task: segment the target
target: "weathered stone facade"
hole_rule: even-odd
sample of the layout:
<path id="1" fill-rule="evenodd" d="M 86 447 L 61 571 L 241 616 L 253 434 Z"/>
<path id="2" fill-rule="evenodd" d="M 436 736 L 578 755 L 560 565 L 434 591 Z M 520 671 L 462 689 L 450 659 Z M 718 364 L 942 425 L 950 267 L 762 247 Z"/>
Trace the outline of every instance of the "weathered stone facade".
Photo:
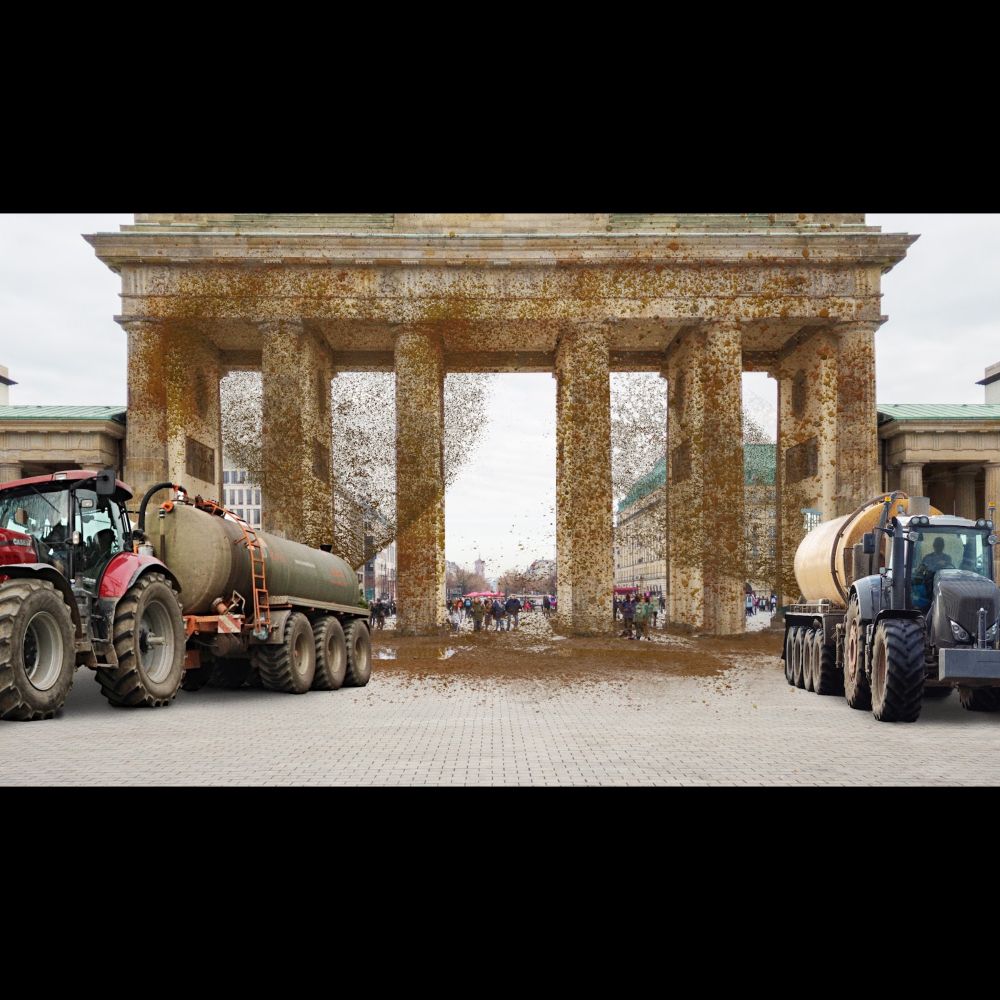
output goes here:
<path id="1" fill-rule="evenodd" d="M 183 479 L 189 453 L 206 473 L 211 448 L 221 473 L 214 403 L 205 408 L 192 392 L 199 371 L 212 401 L 220 375 L 239 368 L 263 370 L 265 400 L 282 396 L 268 381 L 306 393 L 314 380 L 345 370 L 400 371 L 417 398 L 431 401 L 431 412 L 397 400 L 400 627 L 408 631 L 432 630 L 443 616 L 443 484 L 440 478 L 439 386 L 446 371 L 554 371 L 559 381 L 558 539 L 560 617 L 573 632 L 609 629 L 612 561 L 607 372 L 665 371 L 670 382 L 671 461 L 688 470 L 686 500 L 670 504 L 671 598 L 680 619 L 716 633 L 743 629 L 737 585 L 742 577 L 742 534 L 709 518 L 713 502 L 742 509 L 743 482 L 731 459 L 740 442 L 740 373 L 744 370 L 785 371 L 812 386 L 828 371 L 814 344 L 836 345 L 837 391 L 818 423 L 837 427 L 838 453 L 832 503 L 843 506 L 867 486 L 878 456 L 866 430 L 874 403 L 873 334 L 880 322 L 880 276 L 902 258 L 914 237 L 882 234 L 859 215 L 631 215 L 611 214 L 138 215 L 122 232 L 87 236 L 98 256 L 122 278 L 122 323 L 130 335 L 130 401 L 143 412 L 129 427 L 129 475 L 138 490 L 158 479 Z M 308 541 L 332 534 L 332 512 L 307 498 L 328 482 L 320 452 L 328 442 L 310 413 L 307 430 L 290 432 L 291 459 L 283 454 L 285 413 L 265 403 L 264 477 L 271 510 L 280 511 L 275 484 L 297 498 L 281 516 L 283 531 Z M 318 368 L 297 382 L 277 341 L 287 337 L 314 343 Z M 400 455 L 418 418 L 429 429 L 417 462 Z M 186 372 L 174 372 L 175 342 L 190 345 L 191 330 L 197 341 Z M 778 544 L 792 553 L 801 533 L 786 519 Z M 680 404 L 672 398 L 679 379 L 691 386 Z M 175 445 L 182 438 L 196 444 L 182 456 Z M 335 456 L 330 455 L 329 483 L 336 478 Z"/>

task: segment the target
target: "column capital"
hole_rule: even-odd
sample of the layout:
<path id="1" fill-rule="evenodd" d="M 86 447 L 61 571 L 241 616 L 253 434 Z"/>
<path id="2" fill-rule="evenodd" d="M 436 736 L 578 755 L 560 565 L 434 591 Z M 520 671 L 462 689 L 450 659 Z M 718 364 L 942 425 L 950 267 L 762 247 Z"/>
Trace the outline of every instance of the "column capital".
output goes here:
<path id="1" fill-rule="evenodd" d="M 853 334 L 874 334 L 888 317 L 881 317 L 877 320 L 853 320 L 832 324 L 827 329 L 840 339 Z"/>

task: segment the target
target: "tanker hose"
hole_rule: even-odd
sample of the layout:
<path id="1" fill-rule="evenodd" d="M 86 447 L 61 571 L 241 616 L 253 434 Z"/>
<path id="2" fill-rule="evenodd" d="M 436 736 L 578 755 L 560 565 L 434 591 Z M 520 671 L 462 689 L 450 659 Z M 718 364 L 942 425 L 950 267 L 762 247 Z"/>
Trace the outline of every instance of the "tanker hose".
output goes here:
<path id="1" fill-rule="evenodd" d="M 145 514 L 147 506 L 152 496 L 159 491 L 163 489 L 174 489 L 177 491 L 186 492 L 182 486 L 176 486 L 170 482 L 163 482 L 152 485 L 146 492 L 140 504 L 138 515 L 138 530 L 144 531 L 145 525 Z"/>

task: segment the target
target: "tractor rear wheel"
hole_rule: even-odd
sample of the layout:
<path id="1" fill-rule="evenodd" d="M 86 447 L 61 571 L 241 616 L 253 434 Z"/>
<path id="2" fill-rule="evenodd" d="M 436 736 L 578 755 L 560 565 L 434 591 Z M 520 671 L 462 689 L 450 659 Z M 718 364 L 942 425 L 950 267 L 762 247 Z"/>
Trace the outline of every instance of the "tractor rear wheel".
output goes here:
<path id="1" fill-rule="evenodd" d="M 993 712 L 1000 711 L 1000 688 L 959 686 L 959 695 L 962 707 L 970 711 Z"/>
<path id="2" fill-rule="evenodd" d="M 252 661 L 258 672 L 264 687 L 270 690 L 299 694 L 307 693 L 314 680 L 316 664 L 314 635 L 308 618 L 300 612 L 293 612 L 288 617 L 283 628 L 283 640 L 281 644 L 263 644 L 252 647 Z"/>
<path id="3" fill-rule="evenodd" d="M 814 670 L 814 691 L 819 695 L 835 695 L 843 693 L 843 675 L 836 663 L 836 644 L 825 642 L 823 629 L 817 629 L 814 641 L 814 658 L 813 662 Z"/>
<path id="4" fill-rule="evenodd" d="M 925 671 L 924 664 L 924 632 L 920 625 L 910 619 L 886 619 L 879 623 L 874 640 L 871 687 L 872 711 L 877 720 L 885 722 L 915 722 L 919 717 L 923 699 Z"/>
<path id="5" fill-rule="evenodd" d="M 859 710 L 867 710 L 871 708 L 871 691 L 864 667 L 864 624 L 860 615 L 860 605 L 856 595 L 851 598 L 845 618 L 844 661 L 843 679 L 845 699 L 850 707 Z"/>
<path id="6" fill-rule="evenodd" d="M 179 597 L 168 579 L 161 573 L 149 573 L 138 580 L 119 601 L 115 610 L 113 636 L 118 665 L 99 668 L 95 674 L 102 693 L 115 707 L 160 707 L 168 705 L 175 697 L 182 680 L 185 651 L 185 631 Z"/>
<path id="7" fill-rule="evenodd" d="M 316 652 L 316 672 L 312 687 L 316 690 L 336 690 L 344 685 L 347 669 L 347 647 L 344 631 L 338 619 L 330 614 L 317 620 L 314 625 Z"/>
<path id="8" fill-rule="evenodd" d="M 51 583 L 42 580 L 16 579 L 0 585 L 0 720 L 33 721 L 51 718 L 64 704 L 73 683 L 75 671 L 75 631 L 69 607 Z"/>
<path id="9" fill-rule="evenodd" d="M 360 620 L 354 620 L 348 626 L 345 633 L 347 649 L 347 668 L 345 680 L 345 686 L 365 686 L 369 681 L 371 674 L 372 667 L 370 635 L 366 624 Z"/>

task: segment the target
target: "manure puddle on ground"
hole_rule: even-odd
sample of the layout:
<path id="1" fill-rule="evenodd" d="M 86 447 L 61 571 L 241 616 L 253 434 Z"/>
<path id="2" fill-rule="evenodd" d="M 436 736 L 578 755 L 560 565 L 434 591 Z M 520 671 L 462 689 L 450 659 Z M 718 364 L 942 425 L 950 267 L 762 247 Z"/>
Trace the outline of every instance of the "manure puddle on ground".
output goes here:
<path id="1" fill-rule="evenodd" d="M 382 635 L 372 636 L 373 654 L 377 672 L 390 676 L 450 679 L 527 680 L 567 683 L 617 680 L 624 671 L 666 676 L 712 678 L 736 666 L 757 667 L 774 664 L 771 658 L 780 654 L 781 636 L 757 634 L 726 639 L 703 636 L 688 636 L 659 631 L 650 643 L 608 637 L 588 638 L 491 633 L 473 634 L 451 637 Z"/>

